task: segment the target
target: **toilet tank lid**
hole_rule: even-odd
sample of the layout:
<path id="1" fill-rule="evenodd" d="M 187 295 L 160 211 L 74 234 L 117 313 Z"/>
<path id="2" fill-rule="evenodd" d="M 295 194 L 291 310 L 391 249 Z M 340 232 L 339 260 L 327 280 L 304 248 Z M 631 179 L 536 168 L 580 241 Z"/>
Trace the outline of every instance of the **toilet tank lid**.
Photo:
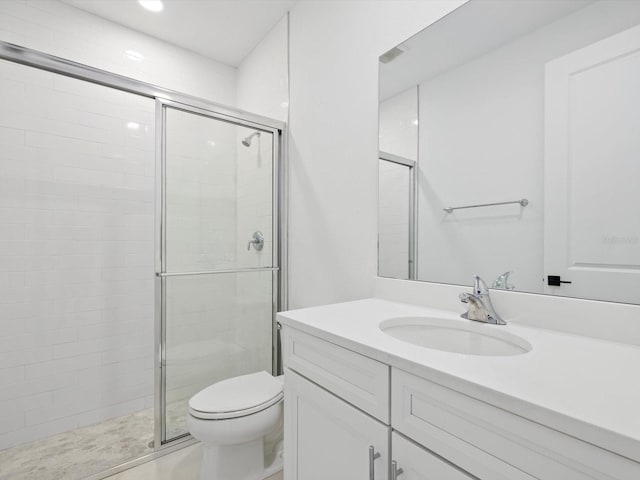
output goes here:
<path id="1" fill-rule="evenodd" d="M 193 410 L 210 413 L 220 413 L 247 410 L 271 401 L 276 397 L 282 394 L 283 386 L 282 381 L 274 377 L 266 371 L 230 378 L 216 383 L 204 389 L 192 397 L 189 402 L 189 407 Z"/>

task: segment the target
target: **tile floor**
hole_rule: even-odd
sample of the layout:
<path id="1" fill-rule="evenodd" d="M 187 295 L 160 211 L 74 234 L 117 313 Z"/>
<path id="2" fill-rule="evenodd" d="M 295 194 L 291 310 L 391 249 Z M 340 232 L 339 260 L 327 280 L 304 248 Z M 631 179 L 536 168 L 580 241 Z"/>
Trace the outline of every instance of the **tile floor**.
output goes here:
<path id="1" fill-rule="evenodd" d="M 121 473 L 111 476 L 106 480 L 199 480 L 199 473 L 202 451 L 200 444 L 196 444 L 139 466 L 133 468 Z M 283 480 L 282 471 L 265 480 Z"/>
<path id="2" fill-rule="evenodd" d="M 77 480 L 107 469 L 131 459 L 137 458 L 152 452 L 149 444 L 153 439 L 153 410 L 149 409 L 126 416 L 117 418 L 4 450 L 0 452 L 0 480 Z"/>
<path id="3" fill-rule="evenodd" d="M 112 419 L 99 423 L 0 451 L 0 480 L 79 480 L 130 460 L 138 458 L 153 452 L 150 443 L 154 438 L 154 412 L 152 408 L 132 414 Z M 167 411 L 168 435 L 183 433 L 186 429 L 184 417 L 186 409 L 185 402 L 169 405 Z"/>

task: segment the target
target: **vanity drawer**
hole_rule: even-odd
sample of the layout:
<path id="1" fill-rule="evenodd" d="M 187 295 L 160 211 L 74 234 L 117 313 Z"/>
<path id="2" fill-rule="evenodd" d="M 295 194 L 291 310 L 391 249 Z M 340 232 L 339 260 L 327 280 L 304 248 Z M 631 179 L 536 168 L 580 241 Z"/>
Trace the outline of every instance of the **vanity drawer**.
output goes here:
<path id="1" fill-rule="evenodd" d="M 283 357 L 285 367 L 297 372 L 386 424 L 389 424 L 389 366 L 337 345 L 288 327 L 283 328 Z"/>
<path id="2" fill-rule="evenodd" d="M 604 479 L 635 480 L 640 479 L 640 464 L 498 408 L 437 384 L 393 368 L 392 373 L 392 422 L 395 429 L 468 471 L 472 471 L 481 478 L 502 478 L 494 474 L 486 476 L 480 474 L 483 462 L 489 457 L 501 459 L 505 470 L 514 470 L 504 479 L 536 478 L 542 480 L 567 480 Z"/>

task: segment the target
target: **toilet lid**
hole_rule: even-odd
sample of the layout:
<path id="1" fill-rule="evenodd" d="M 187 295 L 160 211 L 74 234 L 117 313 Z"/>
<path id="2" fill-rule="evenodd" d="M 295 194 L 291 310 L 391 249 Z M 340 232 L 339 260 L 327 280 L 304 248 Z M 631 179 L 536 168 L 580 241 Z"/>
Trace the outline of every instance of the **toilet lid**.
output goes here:
<path id="1" fill-rule="evenodd" d="M 283 383 L 267 372 L 263 371 L 256 373 L 235 377 L 218 382 L 204 389 L 192 397 L 189 402 L 190 412 L 194 417 L 209 419 L 217 419 L 237 417 L 251 414 L 262 410 L 278 402 L 283 396 Z"/>

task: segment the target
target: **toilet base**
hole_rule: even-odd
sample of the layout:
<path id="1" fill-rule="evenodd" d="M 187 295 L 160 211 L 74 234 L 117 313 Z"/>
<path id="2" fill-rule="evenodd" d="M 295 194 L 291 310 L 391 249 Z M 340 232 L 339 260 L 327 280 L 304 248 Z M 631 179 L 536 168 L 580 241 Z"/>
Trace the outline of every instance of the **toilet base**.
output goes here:
<path id="1" fill-rule="evenodd" d="M 273 448 L 272 454 L 268 457 L 269 465 L 265 467 L 263 475 L 263 480 L 275 474 L 283 469 L 283 442 L 281 439 Z"/>
<path id="2" fill-rule="evenodd" d="M 208 446 L 203 443 L 203 453 L 201 469 L 201 480 L 263 480 L 281 471 L 283 467 L 282 442 L 276 447 L 276 451 L 269 457 L 270 464 L 265 467 L 264 444 L 263 438 L 252 442 L 240 445 L 224 446 Z"/>
<path id="3" fill-rule="evenodd" d="M 203 456 L 201 470 L 201 480 L 262 480 L 265 478 L 264 473 L 264 450 L 262 437 L 260 439 L 240 445 L 221 445 L 215 446 L 203 445 Z"/>

